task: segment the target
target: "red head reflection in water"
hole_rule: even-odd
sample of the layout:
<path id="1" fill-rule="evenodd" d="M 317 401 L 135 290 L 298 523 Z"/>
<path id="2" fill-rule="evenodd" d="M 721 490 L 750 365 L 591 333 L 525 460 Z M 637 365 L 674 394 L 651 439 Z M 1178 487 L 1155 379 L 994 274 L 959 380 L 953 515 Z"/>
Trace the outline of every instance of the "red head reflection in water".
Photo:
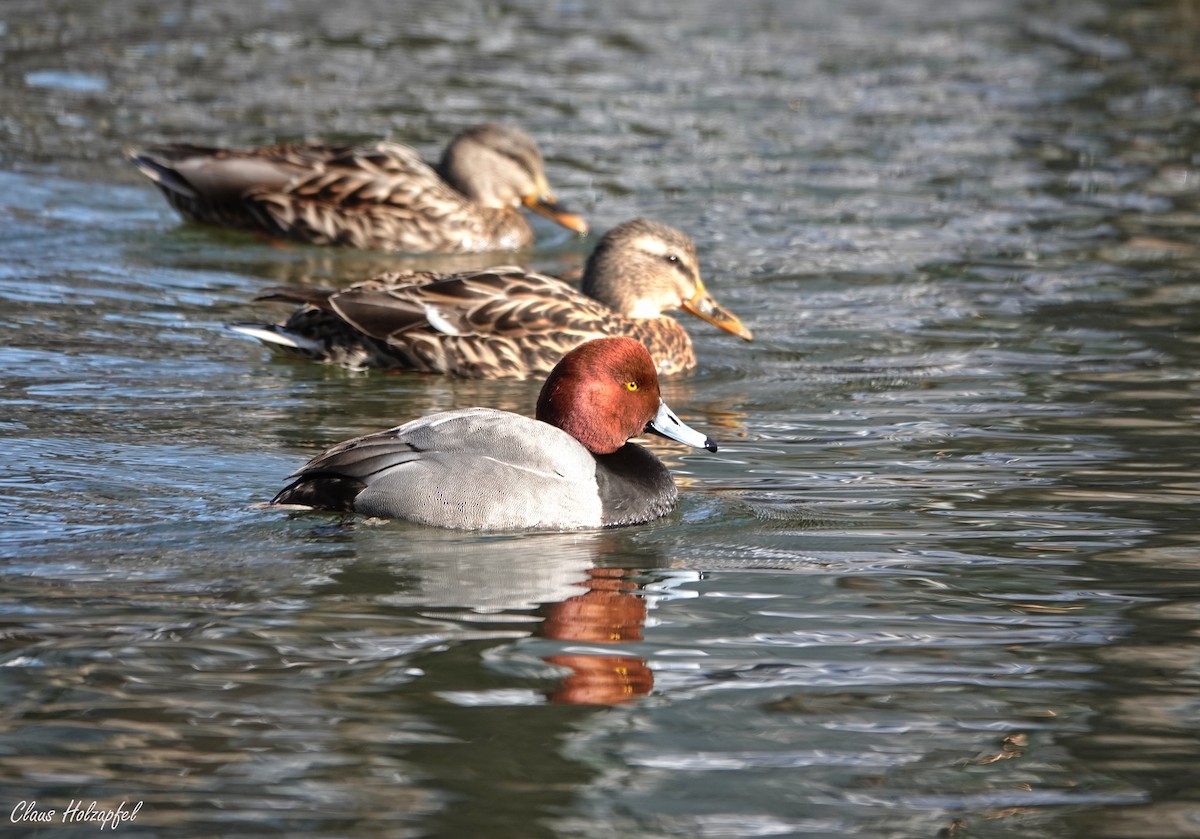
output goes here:
<path id="1" fill-rule="evenodd" d="M 635 594 L 636 584 L 624 578 L 627 572 L 622 569 L 589 569 L 590 580 L 583 584 L 587 591 L 558 603 L 547 605 L 541 610 L 545 618 L 538 634 L 551 639 L 592 643 L 619 643 L 641 640 L 646 614 L 646 603 Z M 643 659 L 631 656 L 600 656 L 581 654 L 563 654 L 546 658 L 547 662 L 568 668 L 572 671 L 549 697 L 550 702 L 573 704 L 619 704 L 648 693 L 653 688 L 653 675 Z"/>

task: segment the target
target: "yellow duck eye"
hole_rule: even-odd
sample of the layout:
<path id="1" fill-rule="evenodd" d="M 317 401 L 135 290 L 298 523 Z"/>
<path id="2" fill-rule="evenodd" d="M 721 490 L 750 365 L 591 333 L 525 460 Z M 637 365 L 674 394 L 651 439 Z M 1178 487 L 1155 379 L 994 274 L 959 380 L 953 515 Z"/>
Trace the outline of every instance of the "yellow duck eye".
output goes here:
<path id="1" fill-rule="evenodd" d="M 638 383 L 635 381 L 629 381 L 625 383 L 625 387 L 630 391 L 638 391 Z"/>

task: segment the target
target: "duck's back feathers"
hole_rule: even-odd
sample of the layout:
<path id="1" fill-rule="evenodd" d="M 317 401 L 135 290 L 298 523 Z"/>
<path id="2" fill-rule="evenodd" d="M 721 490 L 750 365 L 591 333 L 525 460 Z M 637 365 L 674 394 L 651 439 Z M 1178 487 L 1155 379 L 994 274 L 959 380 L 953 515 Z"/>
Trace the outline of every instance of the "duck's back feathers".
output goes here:
<path id="1" fill-rule="evenodd" d="M 367 249 L 414 252 L 431 251 L 475 251 L 526 247 L 532 243 L 532 229 L 519 213 L 477 207 L 450 186 L 410 147 L 384 142 L 367 147 L 344 149 L 281 190 L 258 188 L 245 196 L 276 234 L 320 245 L 346 245 Z"/>
<path id="2" fill-rule="evenodd" d="M 556 529 L 602 525 L 601 501 L 596 491 L 595 458 L 562 430 L 530 418 L 491 409 L 475 408 L 440 413 L 338 445 L 313 460 L 292 476 L 297 479 L 275 497 L 273 503 L 352 511 L 369 516 L 405 519 L 432 525 L 468 529 Z"/>
<path id="3" fill-rule="evenodd" d="M 348 245 L 356 248 L 409 252 L 471 252 L 528 247 L 532 242 L 532 229 L 517 210 L 479 207 L 449 185 L 411 148 L 388 141 L 365 146 L 284 144 L 248 150 L 228 150 L 189 145 L 168 145 L 127 152 L 129 159 L 159 186 L 171 205 L 187 220 L 208 224 L 254 229 L 276 236 L 321 245 Z"/>
<path id="4" fill-rule="evenodd" d="M 626 318 L 558 279 L 513 266 L 434 278 L 430 274 L 385 276 L 338 291 L 281 288 L 268 290 L 261 297 L 305 303 L 280 329 L 287 334 L 307 337 L 327 347 L 322 359 L 352 367 L 396 368 L 477 378 L 524 377 L 547 374 L 567 351 L 592 338 L 623 334 L 644 342 L 658 361 L 658 373 L 667 374 L 689 369 L 696 363 L 690 340 L 678 322 L 670 318 Z"/>

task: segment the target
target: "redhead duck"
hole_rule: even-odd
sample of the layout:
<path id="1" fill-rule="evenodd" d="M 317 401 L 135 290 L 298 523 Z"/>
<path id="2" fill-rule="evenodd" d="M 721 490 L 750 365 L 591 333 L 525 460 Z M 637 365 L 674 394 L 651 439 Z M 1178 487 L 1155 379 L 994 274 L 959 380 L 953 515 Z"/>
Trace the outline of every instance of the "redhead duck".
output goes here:
<path id="1" fill-rule="evenodd" d="M 425 163 L 414 149 L 387 141 L 364 146 L 286 144 L 243 150 L 220 149 L 183 144 L 127 150 L 126 156 L 159 187 L 171 205 L 188 221 L 253 230 L 302 242 L 411 253 L 466 253 L 526 248 L 533 243 L 533 230 L 518 210 L 523 205 L 582 235 L 588 230 L 585 220 L 559 206 L 548 184 L 540 152 L 527 134 L 512 126 L 485 124 L 467 129 L 451 141 L 437 167 Z"/>
<path id="2" fill-rule="evenodd" d="M 679 308 L 748 341 L 753 337 L 739 319 L 716 303 L 701 281 L 695 245 L 686 234 L 666 224 L 639 219 L 618 226 L 604 235 L 587 261 L 581 292 L 560 280 L 518 268 L 504 267 L 445 276 L 427 273 L 389 274 L 338 291 L 279 288 L 260 296 L 307 304 L 281 325 L 247 323 L 231 324 L 230 328 L 294 355 L 353 368 L 380 367 L 481 378 L 545 376 L 564 353 L 586 340 L 607 335 L 626 335 L 647 345 L 660 376 L 690 371 L 697 365 L 692 343 L 683 325 L 663 312 Z"/>
<path id="3" fill-rule="evenodd" d="M 319 455 L 291 476 L 295 480 L 270 503 L 357 513 L 371 517 L 398 518 L 441 527 L 478 530 L 567 529 L 633 525 L 663 516 L 674 507 L 678 491 L 668 469 L 649 451 L 627 440 L 648 430 L 689 445 L 716 451 L 713 441 L 681 422 L 662 400 L 651 356 L 639 342 L 622 336 L 590 340 L 565 355 L 549 374 L 537 401 L 536 419 L 493 409 L 473 408 L 436 413 L 389 430 L 346 441 Z"/>

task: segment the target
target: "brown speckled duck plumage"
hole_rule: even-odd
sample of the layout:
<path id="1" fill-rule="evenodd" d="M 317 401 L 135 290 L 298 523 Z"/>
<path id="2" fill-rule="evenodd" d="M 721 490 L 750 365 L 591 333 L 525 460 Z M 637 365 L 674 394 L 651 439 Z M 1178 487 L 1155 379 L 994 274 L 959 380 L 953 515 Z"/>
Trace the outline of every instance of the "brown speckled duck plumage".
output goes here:
<path id="1" fill-rule="evenodd" d="M 451 141 L 437 167 L 427 164 L 414 149 L 387 141 L 364 146 L 284 144 L 245 150 L 218 149 L 191 145 L 167 145 L 127 151 L 128 158 L 159 187 L 171 205 L 188 221 L 246 229 L 302 242 L 406 253 L 463 253 L 521 249 L 533 244 L 533 231 L 520 209 L 523 205 L 582 235 L 588 231 L 585 221 L 559 206 L 547 182 L 540 152 L 527 134 L 511 126 L 484 124 L 467 129 Z"/>
<path id="2" fill-rule="evenodd" d="M 353 368 L 405 369 L 478 378 L 544 376 L 567 351 L 592 338 L 617 335 L 635 338 L 647 346 L 661 375 L 687 372 L 697 364 L 691 340 L 680 322 L 662 313 L 678 307 L 749 341 L 751 332 L 711 297 L 701 282 L 694 244 L 685 234 L 665 224 L 637 219 L 618 226 L 604 236 L 587 261 L 581 291 L 556 278 L 511 266 L 442 276 L 428 273 L 386 274 L 339 291 L 281 288 L 268 290 L 260 297 L 306 304 L 283 324 L 231 324 L 232 328 L 291 354 Z"/>

